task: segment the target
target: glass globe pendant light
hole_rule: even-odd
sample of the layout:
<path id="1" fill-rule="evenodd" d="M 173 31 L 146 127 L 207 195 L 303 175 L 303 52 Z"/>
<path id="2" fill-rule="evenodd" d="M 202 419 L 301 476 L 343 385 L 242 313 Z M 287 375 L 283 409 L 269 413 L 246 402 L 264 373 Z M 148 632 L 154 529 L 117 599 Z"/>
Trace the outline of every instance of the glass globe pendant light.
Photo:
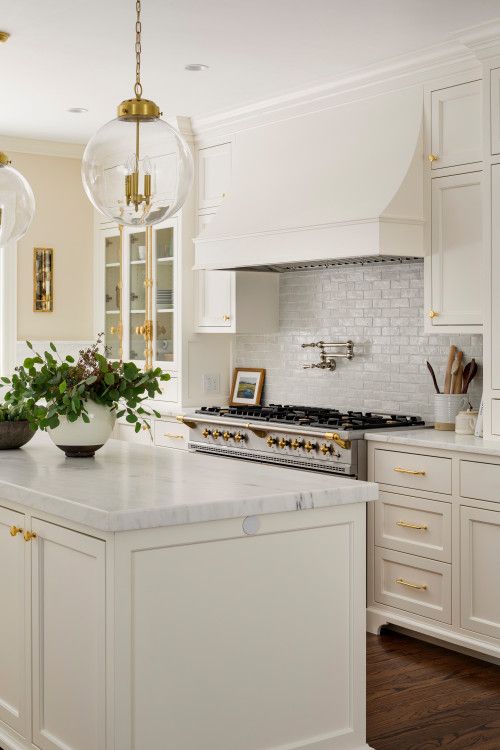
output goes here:
<path id="1" fill-rule="evenodd" d="M 189 147 L 178 131 L 162 119 L 160 109 L 155 102 L 142 98 L 141 71 L 141 1 L 136 0 L 136 80 L 134 88 L 135 97 L 119 104 L 116 118 L 102 127 L 87 144 L 82 161 L 82 178 L 85 191 L 95 207 L 110 219 L 127 226 L 154 225 L 175 214 L 183 206 L 192 183 L 193 173 L 193 162 Z"/>
<path id="2" fill-rule="evenodd" d="M 5 246 L 10 242 L 20 239 L 27 231 L 32 221 L 35 210 L 35 200 L 30 184 L 11 164 L 6 154 L 0 151 L 0 248 Z"/>

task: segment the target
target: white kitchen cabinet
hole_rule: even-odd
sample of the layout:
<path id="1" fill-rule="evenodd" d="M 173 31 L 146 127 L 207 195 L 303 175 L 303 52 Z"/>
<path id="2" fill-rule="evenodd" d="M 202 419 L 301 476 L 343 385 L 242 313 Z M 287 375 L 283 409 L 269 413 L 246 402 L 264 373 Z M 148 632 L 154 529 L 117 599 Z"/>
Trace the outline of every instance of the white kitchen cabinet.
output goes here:
<path id="1" fill-rule="evenodd" d="M 29 670 L 29 646 L 30 620 L 29 603 L 30 585 L 28 549 L 22 535 L 25 525 L 25 515 L 0 506 L 0 570 L 4 573 L 0 578 L 0 719 L 21 735 L 25 736 L 29 726 L 29 704 L 30 688 L 28 684 Z"/>
<path id="2" fill-rule="evenodd" d="M 461 533 L 461 627 L 489 636 L 500 638 L 500 512 L 461 506 L 460 511 Z"/>
<path id="3" fill-rule="evenodd" d="M 490 81 L 490 95 L 491 117 L 491 154 L 494 155 L 500 154 L 500 68 L 491 70 Z"/>
<path id="4" fill-rule="evenodd" d="M 198 209 L 206 209 L 216 207 L 220 205 L 228 192 L 231 175 L 231 142 L 198 149 Z"/>
<path id="5" fill-rule="evenodd" d="M 432 91 L 431 114 L 431 136 L 432 170 L 438 170 L 443 168 L 482 162 L 481 90 L 482 82 L 478 80 Z"/>
<path id="6" fill-rule="evenodd" d="M 42 750 L 104 750 L 106 743 L 105 721 L 106 713 L 105 592 L 105 542 L 77 532 L 33 518 L 32 529 L 37 536 L 30 543 L 32 551 L 33 695 L 33 742 Z"/>
<path id="7" fill-rule="evenodd" d="M 207 271 L 201 270 L 197 272 L 196 314 L 197 328 L 203 330 L 208 329 L 231 329 L 234 303 L 233 297 L 234 293 L 234 272 L 228 271 Z M 198 221 L 198 234 L 202 234 L 216 213 L 200 214 Z"/>
<path id="8" fill-rule="evenodd" d="M 500 390 L 500 347 L 498 343 L 500 339 L 500 209 L 500 164 L 496 164 L 491 167 L 491 200 L 492 204 L 491 219 L 491 303 L 490 307 L 491 321 L 491 388 L 496 391 Z M 494 434 L 500 434 L 500 421 L 495 427 Z"/>
<path id="9" fill-rule="evenodd" d="M 459 327 L 463 332 L 473 331 L 482 325 L 483 315 L 481 283 L 481 268 L 483 252 L 482 241 L 482 171 L 436 178 L 432 180 L 432 223 L 430 256 L 431 282 L 428 291 L 429 317 L 432 327 L 446 331 L 447 326 Z"/>

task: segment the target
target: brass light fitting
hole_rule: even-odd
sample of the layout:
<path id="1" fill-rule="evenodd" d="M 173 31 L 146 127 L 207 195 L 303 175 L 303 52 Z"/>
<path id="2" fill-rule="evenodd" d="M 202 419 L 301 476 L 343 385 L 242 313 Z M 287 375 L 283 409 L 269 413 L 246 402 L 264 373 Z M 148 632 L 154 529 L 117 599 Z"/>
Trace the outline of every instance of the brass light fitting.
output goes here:
<path id="1" fill-rule="evenodd" d="M 4 152 L 0 152 L 0 167 L 9 165 L 10 163 L 10 161 L 8 157 Z"/>
<path id="2" fill-rule="evenodd" d="M 7 42 L 10 37 L 10 33 L 5 31 L 0 31 L 0 43 L 2 43 Z"/>

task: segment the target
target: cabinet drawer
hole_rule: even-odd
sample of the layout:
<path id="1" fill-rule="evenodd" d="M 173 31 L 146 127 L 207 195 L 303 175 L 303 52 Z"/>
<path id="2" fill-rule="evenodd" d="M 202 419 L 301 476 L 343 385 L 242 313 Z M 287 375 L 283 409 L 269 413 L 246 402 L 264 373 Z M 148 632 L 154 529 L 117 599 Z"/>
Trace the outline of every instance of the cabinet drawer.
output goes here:
<path id="1" fill-rule="evenodd" d="M 185 425 L 183 425 L 176 421 L 156 420 L 154 427 L 154 442 L 156 446 L 166 447 L 187 450 L 189 434 L 189 428 Z"/>
<path id="2" fill-rule="evenodd" d="M 389 493 L 381 491 L 380 498 L 375 504 L 375 542 L 377 546 L 451 563 L 451 505 L 444 502 Z"/>
<path id="3" fill-rule="evenodd" d="M 451 494 L 452 474 L 452 459 L 439 457 L 400 452 L 390 450 L 376 449 L 375 454 L 375 472 L 374 481 L 384 484 L 445 494 Z"/>
<path id="4" fill-rule="evenodd" d="M 496 502 L 500 502 L 500 465 L 461 460 L 460 463 L 460 493 L 462 497 Z"/>
<path id="5" fill-rule="evenodd" d="M 451 623 L 451 565 L 433 560 L 426 560 L 416 556 L 383 549 L 376 547 L 375 552 L 375 600 L 382 604 L 447 623 Z"/>

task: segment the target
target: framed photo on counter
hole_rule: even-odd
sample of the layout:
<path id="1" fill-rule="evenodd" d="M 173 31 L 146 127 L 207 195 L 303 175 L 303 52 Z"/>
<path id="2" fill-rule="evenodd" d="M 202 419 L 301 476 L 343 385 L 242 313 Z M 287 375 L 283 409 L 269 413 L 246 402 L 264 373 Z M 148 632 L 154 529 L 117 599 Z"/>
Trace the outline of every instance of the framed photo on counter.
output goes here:
<path id="1" fill-rule="evenodd" d="M 234 406 L 255 405 L 260 405 L 265 376 L 265 369 L 259 368 L 235 368 L 234 370 L 230 398 L 230 405 Z"/>

